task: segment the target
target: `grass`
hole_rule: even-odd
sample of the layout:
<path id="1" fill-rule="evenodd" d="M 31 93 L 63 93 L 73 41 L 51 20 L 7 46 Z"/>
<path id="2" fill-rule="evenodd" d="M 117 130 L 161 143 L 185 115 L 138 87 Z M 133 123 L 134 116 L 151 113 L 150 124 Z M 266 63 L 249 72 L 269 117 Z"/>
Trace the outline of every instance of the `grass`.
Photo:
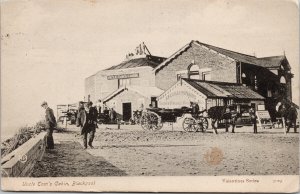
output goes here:
<path id="1" fill-rule="evenodd" d="M 31 138 L 36 135 L 45 130 L 45 124 L 43 121 L 39 121 L 33 126 L 26 126 L 20 127 L 20 128 L 16 134 L 11 138 L 8 139 L 3 142 L 2 141 L 1 150 L 1 156 L 3 157 L 19 147 L 26 142 Z M 63 128 L 58 127 L 56 128 L 58 132 L 63 132 L 66 130 Z"/>

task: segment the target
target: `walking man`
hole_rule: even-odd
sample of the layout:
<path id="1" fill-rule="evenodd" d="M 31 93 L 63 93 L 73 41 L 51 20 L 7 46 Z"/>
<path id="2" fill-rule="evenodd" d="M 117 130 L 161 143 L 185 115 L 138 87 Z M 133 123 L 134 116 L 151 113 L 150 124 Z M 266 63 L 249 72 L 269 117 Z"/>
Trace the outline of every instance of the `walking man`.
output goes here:
<path id="1" fill-rule="evenodd" d="M 83 141 L 84 149 L 87 149 L 87 145 L 89 145 L 91 149 L 94 146 L 92 145 L 96 129 L 97 121 L 97 111 L 96 109 L 92 107 L 92 103 L 85 103 L 84 105 L 84 109 L 81 109 L 79 113 L 77 118 L 76 125 L 79 127 L 81 127 L 81 135 L 83 135 Z M 87 143 L 87 137 L 89 133 L 89 140 Z"/>
<path id="2" fill-rule="evenodd" d="M 54 149 L 53 131 L 56 126 L 56 119 L 53 113 L 53 110 L 49 107 L 48 106 L 47 102 L 44 101 L 41 105 L 45 110 L 45 122 L 46 120 L 45 127 L 47 133 L 46 136 L 46 144 L 47 142 L 46 148 L 49 149 Z"/>

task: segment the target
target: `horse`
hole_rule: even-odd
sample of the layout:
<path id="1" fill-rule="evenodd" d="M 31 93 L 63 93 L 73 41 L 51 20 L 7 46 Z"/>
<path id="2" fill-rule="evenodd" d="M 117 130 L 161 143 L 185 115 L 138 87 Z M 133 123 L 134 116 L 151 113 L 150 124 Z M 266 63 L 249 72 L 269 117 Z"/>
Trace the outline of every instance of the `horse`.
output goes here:
<path id="1" fill-rule="evenodd" d="M 286 132 L 288 133 L 290 128 L 294 125 L 294 132 L 297 132 L 297 128 L 296 123 L 298 114 L 296 109 L 295 105 L 293 105 L 290 101 L 284 100 L 283 101 L 278 103 L 277 105 L 278 109 L 277 111 L 280 116 L 282 119 L 282 124 L 285 131 L 285 126 L 287 126 L 287 130 Z"/>
<path id="2" fill-rule="evenodd" d="M 211 124 L 215 134 L 218 134 L 217 129 L 215 126 L 216 121 L 225 120 L 225 124 L 226 132 L 228 132 L 228 124 L 230 123 L 229 121 L 231 120 L 232 129 L 232 133 L 234 133 L 235 125 L 238 115 L 236 109 L 237 108 L 233 105 L 229 105 L 225 106 L 216 106 L 209 108 L 208 113 L 208 117 L 211 118 L 212 123 Z"/>

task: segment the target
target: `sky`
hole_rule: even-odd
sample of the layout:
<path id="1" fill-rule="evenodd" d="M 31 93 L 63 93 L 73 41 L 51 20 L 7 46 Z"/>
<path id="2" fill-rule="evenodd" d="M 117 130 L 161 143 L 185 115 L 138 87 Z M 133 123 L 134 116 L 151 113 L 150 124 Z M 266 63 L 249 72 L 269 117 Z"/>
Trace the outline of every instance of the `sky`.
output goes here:
<path id="1" fill-rule="evenodd" d="M 216 46 L 259 57 L 281 55 L 285 53 L 295 75 L 293 82 L 293 99 L 298 105 L 299 75 L 299 28 L 298 5 L 295 1 L 275 0 L 230 0 L 127 0 L 2 0 L 1 5 L 1 132 L 7 133 L 20 126 L 34 123 L 43 118 L 45 112 L 40 106 L 42 101 L 46 100 L 51 108 L 55 109 L 57 104 L 73 103 L 83 99 L 84 93 L 84 79 L 102 69 L 118 64 L 124 60 L 127 53 L 134 51 L 137 45 L 144 41 L 152 55 L 168 57 L 192 40 L 196 40 Z"/>

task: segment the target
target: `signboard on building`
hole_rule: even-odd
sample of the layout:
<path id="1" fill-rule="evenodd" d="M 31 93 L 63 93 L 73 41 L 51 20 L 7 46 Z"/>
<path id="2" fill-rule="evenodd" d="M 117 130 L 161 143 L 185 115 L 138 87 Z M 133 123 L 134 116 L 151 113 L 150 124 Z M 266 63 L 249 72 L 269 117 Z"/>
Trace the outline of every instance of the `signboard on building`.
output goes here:
<path id="1" fill-rule="evenodd" d="M 175 85 L 166 91 L 160 96 L 158 98 L 158 106 L 161 108 L 180 108 L 184 106 L 189 107 L 191 101 L 198 103 L 199 106 L 201 110 L 206 107 L 205 106 L 205 102 L 206 96 L 202 95 L 198 92 L 186 86 L 186 84 L 181 85 L 178 81 Z"/>
<path id="2" fill-rule="evenodd" d="M 115 75 L 111 75 L 107 76 L 108 81 L 109 80 L 120 79 L 137 78 L 139 77 L 139 73 L 134 73 L 130 74 L 125 74 Z"/>

